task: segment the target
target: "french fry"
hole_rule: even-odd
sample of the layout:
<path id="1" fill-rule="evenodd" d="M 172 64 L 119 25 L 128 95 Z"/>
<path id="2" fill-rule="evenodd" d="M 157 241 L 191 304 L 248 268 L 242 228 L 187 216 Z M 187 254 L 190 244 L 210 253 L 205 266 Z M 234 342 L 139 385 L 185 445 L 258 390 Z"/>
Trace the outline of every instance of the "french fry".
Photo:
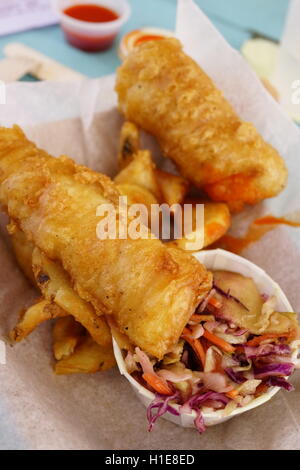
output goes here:
<path id="1" fill-rule="evenodd" d="M 160 216 L 159 212 L 151 212 L 151 206 L 154 204 L 158 204 L 158 202 L 154 195 L 147 189 L 137 185 L 133 184 L 121 184 L 116 186 L 121 194 L 127 196 L 127 201 L 129 206 L 135 204 L 140 204 L 146 206 L 147 213 L 141 213 L 140 216 L 143 223 L 146 226 L 150 229 L 153 218 L 157 218 L 157 226 L 160 226 Z"/>
<path id="2" fill-rule="evenodd" d="M 32 284 L 36 286 L 36 281 L 32 269 L 32 254 L 34 247 L 32 242 L 28 241 L 23 231 L 22 231 L 14 224 L 10 223 L 9 230 L 11 237 L 13 249 L 18 263 L 24 274 L 29 279 Z"/>
<path id="3" fill-rule="evenodd" d="M 46 300 L 40 300 L 26 310 L 21 313 L 21 317 L 19 321 L 12 331 L 9 334 L 10 339 L 15 342 L 20 342 L 26 337 L 38 326 L 45 321 L 67 315 L 61 308 L 54 303 L 50 301 Z"/>
<path id="4" fill-rule="evenodd" d="M 111 331 L 111 333 L 120 348 L 120 349 L 124 349 L 128 351 L 134 351 L 134 347 L 127 336 L 124 334 L 120 332 L 111 316 L 107 316 L 107 321 Z"/>
<path id="5" fill-rule="evenodd" d="M 137 204 L 142 204 L 146 206 L 149 214 L 148 221 L 144 220 L 146 225 L 150 219 L 151 209 L 151 204 L 158 204 L 158 202 L 154 195 L 150 191 L 145 188 L 138 186 L 134 184 L 121 184 L 116 186 L 121 194 L 127 196 L 128 200 L 128 205 Z"/>
<path id="6" fill-rule="evenodd" d="M 86 331 L 72 316 L 68 316 L 63 318 L 58 318 L 55 322 L 52 332 L 53 336 L 53 350 L 55 359 L 58 360 L 68 357 L 73 353 L 76 347 L 82 339 L 86 332 Z"/>
<path id="7" fill-rule="evenodd" d="M 156 169 L 155 172 L 156 177 L 161 190 L 163 199 L 167 204 L 171 206 L 174 204 L 181 204 L 183 201 L 189 189 L 189 182 L 181 176 L 174 175 L 167 172 Z"/>
<path id="8" fill-rule="evenodd" d="M 59 375 L 81 373 L 93 373 L 110 369 L 116 364 L 112 347 L 108 348 L 105 348 L 99 345 L 88 335 L 76 348 L 73 354 L 68 357 L 64 358 L 57 362 L 54 368 L 56 374 Z"/>
<path id="9" fill-rule="evenodd" d="M 204 231 L 205 229 L 204 238 L 205 242 L 204 247 L 206 247 L 214 243 L 219 239 L 227 232 L 230 227 L 231 223 L 231 216 L 227 204 L 223 203 L 205 203 L 204 214 L 205 224 Z"/>
<path id="10" fill-rule="evenodd" d="M 162 197 L 160 188 L 158 183 L 156 179 L 155 170 L 155 166 L 152 160 L 151 153 L 147 150 L 140 150 L 134 156 L 131 162 L 116 176 L 114 181 L 118 185 L 131 184 L 139 186 L 146 189 L 152 193 L 159 202 Z"/>
<path id="11" fill-rule="evenodd" d="M 200 242 L 203 236 L 202 231 L 202 227 L 197 228 L 195 223 L 196 215 L 196 209 L 194 205 L 192 208 L 192 222 L 193 230 L 191 233 L 191 238 L 184 237 L 180 239 L 176 239 L 167 243 L 170 246 L 174 246 L 186 251 L 198 251 L 214 243 L 228 231 L 231 223 L 231 216 L 227 205 L 222 203 L 209 203 L 204 204 L 204 235 L 203 246 L 201 246 Z M 199 248 L 191 250 L 189 246 L 190 243 L 196 244 L 199 241 Z"/>
<path id="12" fill-rule="evenodd" d="M 120 139 L 118 158 L 119 167 L 122 171 L 128 164 L 130 164 L 134 158 L 134 155 L 138 152 L 140 148 L 139 137 L 139 131 L 135 124 L 127 121 L 123 125 L 121 130 Z"/>
<path id="13" fill-rule="evenodd" d="M 42 293 L 45 298 L 54 302 L 64 310 L 83 326 L 88 330 L 95 342 L 104 347 L 109 347 L 111 344 L 111 334 L 107 324 L 103 316 L 98 316 L 91 305 L 82 299 L 73 289 L 68 275 L 60 265 L 49 259 L 36 247 L 33 252 L 32 260 L 33 264 L 33 270 L 36 281 Z"/>

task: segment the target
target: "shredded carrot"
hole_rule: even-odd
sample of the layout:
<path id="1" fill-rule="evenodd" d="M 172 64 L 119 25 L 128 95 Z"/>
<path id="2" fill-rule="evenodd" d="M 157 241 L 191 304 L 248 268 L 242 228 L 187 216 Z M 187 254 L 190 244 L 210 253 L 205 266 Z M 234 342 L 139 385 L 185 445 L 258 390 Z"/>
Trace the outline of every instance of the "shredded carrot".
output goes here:
<path id="1" fill-rule="evenodd" d="M 165 395 L 172 395 L 172 391 L 166 383 L 156 375 L 149 373 L 143 374 L 143 378 L 147 383 L 149 385 L 157 392 L 160 394 Z"/>
<path id="2" fill-rule="evenodd" d="M 246 346 L 257 346 L 262 342 L 269 339 L 275 339 L 280 337 L 284 337 L 291 338 L 295 335 L 295 332 L 293 331 L 288 331 L 290 332 L 282 333 L 270 333 L 255 337 L 246 343 L 245 342 Z"/>
<path id="3" fill-rule="evenodd" d="M 190 330 L 188 328 L 184 328 L 182 336 L 183 339 L 188 342 L 188 343 L 192 348 L 200 361 L 204 369 L 205 364 L 206 356 L 204 349 L 201 343 L 200 339 L 198 339 L 192 338 Z"/>
<path id="4" fill-rule="evenodd" d="M 194 339 L 193 344 L 193 348 L 197 355 L 203 366 L 204 368 L 205 364 L 206 356 L 200 339 Z"/>
<path id="5" fill-rule="evenodd" d="M 212 343 L 218 346 L 223 350 L 226 352 L 230 353 L 234 353 L 235 352 L 235 348 L 227 342 L 219 337 L 213 334 L 206 330 L 205 331 L 203 335 L 203 336 Z"/>
<path id="6" fill-rule="evenodd" d="M 240 393 L 235 389 L 232 390 L 228 392 L 226 392 L 226 396 L 229 398 L 233 399 Z"/>
<path id="7" fill-rule="evenodd" d="M 214 321 L 214 319 L 215 319 L 213 315 L 207 315 L 193 314 L 190 319 L 190 321 L 198 322 L 207 321 Z"/>
<path id="8" fill-rule="evenodd" d="M 222 305 L 222 303 L 214 297 L 211 297 L 208 301 L 209 304 L 218 309 L 220 309 Z"/>

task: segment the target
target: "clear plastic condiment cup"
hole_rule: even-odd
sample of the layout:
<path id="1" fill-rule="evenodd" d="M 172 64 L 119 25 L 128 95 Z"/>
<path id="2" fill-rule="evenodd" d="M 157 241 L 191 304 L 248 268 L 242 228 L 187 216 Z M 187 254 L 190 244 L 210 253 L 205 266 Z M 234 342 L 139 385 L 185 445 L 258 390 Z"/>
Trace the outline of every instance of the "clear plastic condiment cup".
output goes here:
<path id="1" fill-rule="evenodd" d="M 92 52 L 108 49 L 113 43 L 121 28 L 130 16 L 131 8 L 127 0 L 80 0 L 76 1 L 72 0 L 52 0 L 54 9 L 58 15 L 62 29 L 67 40 L 71 45 L 82 50 Z M 66 9 L 79 5 L 92 5 L 90 4 L 106 8 L 111 10 L 117 14 L 118 18 L 112 21 L 102 22 L 92 22 L 79 20 L 72 17 L 65 13 Z"/>

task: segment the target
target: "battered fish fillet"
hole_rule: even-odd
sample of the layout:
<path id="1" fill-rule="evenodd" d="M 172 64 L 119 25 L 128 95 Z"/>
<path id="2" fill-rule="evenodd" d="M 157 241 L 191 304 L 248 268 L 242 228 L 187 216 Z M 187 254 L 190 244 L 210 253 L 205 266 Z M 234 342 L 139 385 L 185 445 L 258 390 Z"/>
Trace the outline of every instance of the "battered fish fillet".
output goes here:
<path id="1" fill-rule="evenodd" d="M 177 249 L 168 249 L 157 239 L 137 240 L 98 240 L 95 230 L 100 219 L 96 215 L 97 206 L 107 203 L 117 206 L 119 195 L 111 179 L 77 164 L 67 157 L 53 158 L 26 139 L 21 129 L 16 126 L 11 129 L 0 128 L 0 201 L 11 218 L 25 234 L 28 239 L 51 259 L 60 263 L 70 276 L 74 288 L 81 298 L 91 303 L 97 314 L 112 314 L 121 332 L 126 333 L 131 342 L 157 358 L 162 358 L 177 341 L 187 321 L 211 286 L 211 274 L 195 259 Z"/>
<path id="2" fill-rule="evenodd" d="M 181 173 L 198 187 L 204 189 L 212 199 L 218 201 L 248 203 L 253 204 L 263 199 L 277 195 L 285 187 L 287 180 L 287 170 L 282 159 L 274 148 L 263 140 L 253 125 L 242 121 L 205 72 L 189 57 L 184 53 L 178 40 L 170 38 L 165 40 L 147 42 L 134 49 L 118 70 L 116 88 L 119 98 L 119 108 L 126 118 L 155 136 L 158 140 L 164 155 L 172 159 Z"/>

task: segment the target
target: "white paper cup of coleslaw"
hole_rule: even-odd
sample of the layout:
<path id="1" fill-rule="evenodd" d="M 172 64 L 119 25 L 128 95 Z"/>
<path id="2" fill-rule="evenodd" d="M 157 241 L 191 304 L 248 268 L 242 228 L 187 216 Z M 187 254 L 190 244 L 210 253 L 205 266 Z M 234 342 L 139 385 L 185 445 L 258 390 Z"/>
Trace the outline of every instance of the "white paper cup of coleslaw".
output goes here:
<path id="1" fill-rule="evenodd" d="M 193 255 L 209 270 L 225 270 L 239 273 L 254 280 L 260 292 L 269 296 L 275 296 L 277 300 L 277 310 L 284 312 L 294 312 L 286 296 L 278 284 L 263 270 L 248 260 L 242 257 L 220 249 L 202 251 Z M 206 426 L 212 426 L 224 422 L 233 417 L 255 408 L 270 400 L 280 389 L 280 387 L 270 387 L 266 393 L 256 398 L 245 406 L 234 409 L 229 415 L 224 415 L 224 410 L 219 410 L 208 413 L 202 412 L 203 419 Z M 127 371 L 122 352 L 114 338 L 113 341 L 114 352 L 120 373 L 126 377 L 138 397 L 145 407 L 148 407 L 154 399 L 155 395 L 136 381 Z M 178 417 L 167 412 L 162 417 L 178 425 L 185 427 L 195 427 L 194 422 L 197 412 L 193 411 L 190 413 L 181 413 Z M 172 408 L 179 410 L 180 406 L 172 404 Z M 297 349 L 293 355 L 297 358 Z"/>

